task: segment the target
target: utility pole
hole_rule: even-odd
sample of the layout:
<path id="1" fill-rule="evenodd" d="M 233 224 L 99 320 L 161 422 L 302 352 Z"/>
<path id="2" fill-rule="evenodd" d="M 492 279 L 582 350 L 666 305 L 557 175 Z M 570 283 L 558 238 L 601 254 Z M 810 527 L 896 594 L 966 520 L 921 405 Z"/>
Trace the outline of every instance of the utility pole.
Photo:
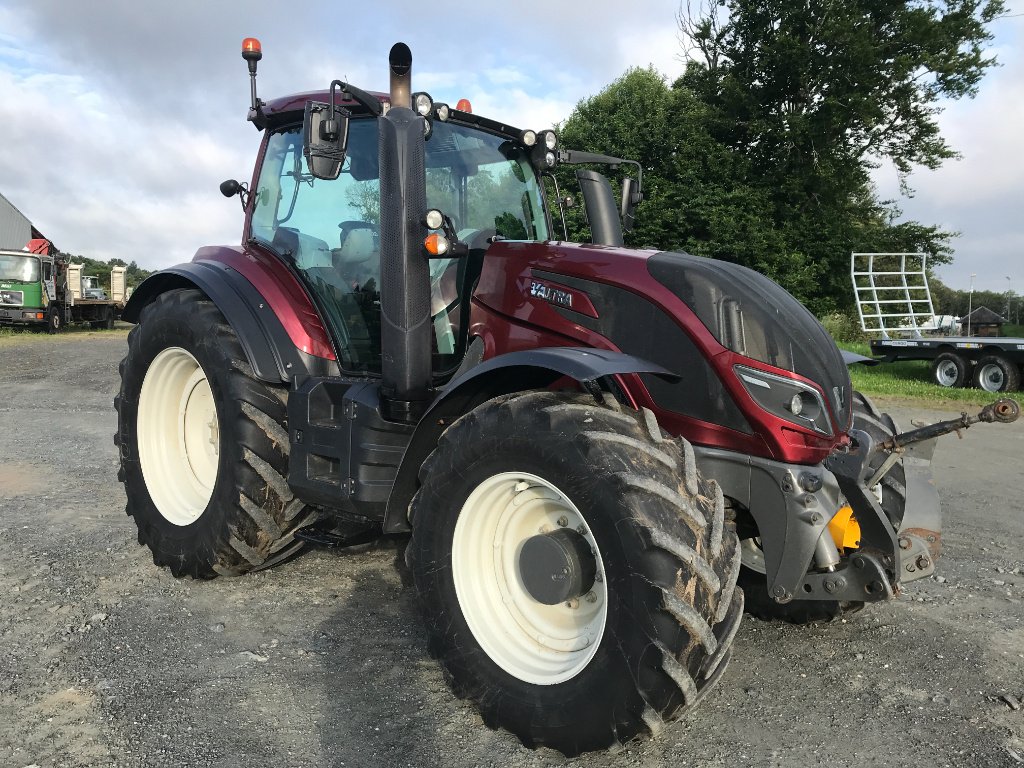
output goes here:
<path id="1" fill-rule="evenodd" d="M 973 299 L 974 281 L 977 273 L 970 273 L 970 281 L 969 304 L 968 313 L 967 336 L 971 337 L 971 320 L 970 316 L 972 312 Z"/>
<path id="2" fill-rule="evenodd" d="M 1011 300 L 1011 276 L 1007 275 L 1006 278 L 1007 282 L 1006 303 L 1006 309 L 1005 314 L 1007 322 L 1010 322 L 1011 318 L 1010 314 Z"/>

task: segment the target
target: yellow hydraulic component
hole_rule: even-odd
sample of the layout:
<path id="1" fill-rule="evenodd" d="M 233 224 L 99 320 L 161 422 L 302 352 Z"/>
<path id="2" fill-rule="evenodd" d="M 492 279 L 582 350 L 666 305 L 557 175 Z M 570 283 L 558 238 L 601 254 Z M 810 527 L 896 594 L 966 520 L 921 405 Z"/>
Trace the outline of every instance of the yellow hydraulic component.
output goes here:
<path id="1" fill-rule="evenodd" d="M 829 531 L 838 549 L 854 549 L 859 547 L 861 534 L 859 524 L 853 516 L 852 506 L 844 505 L 836 514 L 828 524 Z"/>

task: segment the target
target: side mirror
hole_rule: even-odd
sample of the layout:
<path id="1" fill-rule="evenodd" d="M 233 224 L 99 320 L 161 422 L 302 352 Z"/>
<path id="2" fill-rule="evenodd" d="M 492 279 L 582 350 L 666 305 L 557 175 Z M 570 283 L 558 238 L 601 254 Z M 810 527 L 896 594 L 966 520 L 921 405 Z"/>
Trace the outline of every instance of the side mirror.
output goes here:
<path id="1" fill-rule="evenodd" d="M 228 179 L 221 183 L 219 186 L 220 191 L 225 197 L 230 198 L 238 194 L 242 190 L 242 186 L 236 179 Z"/>
<path id="2" fill-rule="evenodd" d="M 623 179 L 621 199 L 621 209 L 622 229 L 627 232 L 632 230 L 635 223 L 635 211 L 636 207 L 643 199 L 643 195 L 638 181 L 628 176 Z"/>
<path id="3" fill-rule="evenodd" d="M 305 108 L 303 128 L 304 154 L 310 174 L 315 178 L 327 180 L 336 180 L 340 175 L 346 154 L 349 125 L 348 111 L 323 103 L 308 101 Z"/>
<path id="4" fill-rule="evenodd" d="M 237 195 L 239 196 L 243 210 L 247 207 L 249 192 L 246 184 L 237 182 L 237 180 L 229 179 L 222 182 L 219 186 L 220 191 L 227 199 Z"/>

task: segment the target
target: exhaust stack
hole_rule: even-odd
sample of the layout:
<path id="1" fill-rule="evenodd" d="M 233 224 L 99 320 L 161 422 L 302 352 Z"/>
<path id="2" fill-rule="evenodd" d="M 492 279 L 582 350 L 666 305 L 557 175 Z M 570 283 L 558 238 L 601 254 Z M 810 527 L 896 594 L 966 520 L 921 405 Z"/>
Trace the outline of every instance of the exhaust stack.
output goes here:
<path id="1" fill-rule="evenodd" d="M 387 420 L 416 423 L 429 405 L 432 372 L 429 267 L 422 247 L 427 231 L 421 220 L 426 208 L 424 133 L 423 118 L 411 110 L 411 51 L 405 43 L 396 43 L 389 55 L 391 109 L 377 121 L 379 133 L 381 265 L 381 328 L 382 360 L 381 413 Z"/>
<path id="2" fill-rule="evenodd" d="M 412 58 L 411 51 L 406 44 L 399 42 L 392 47 L 389 56 L 390 78 L 390 98 L 392 107 L 399 107 L 412 108 L 411 97 L 411 70 Z"/>

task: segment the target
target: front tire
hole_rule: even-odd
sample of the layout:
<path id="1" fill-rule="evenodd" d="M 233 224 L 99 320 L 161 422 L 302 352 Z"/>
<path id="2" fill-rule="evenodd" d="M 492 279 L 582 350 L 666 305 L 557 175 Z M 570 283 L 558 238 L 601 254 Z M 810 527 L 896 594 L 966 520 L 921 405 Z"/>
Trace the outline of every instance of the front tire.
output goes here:
<path id="1" fill-rule="evenodd" d="M 50 334 L 56 334 L 63 330 L 63 318 L 58 308 L 54 306 L 50 308 L 47 318 L 47 332 Z"/>
<path id="2" fill-rule="evenodd" d="M 545 745 L 569 755 L 609 747 L 656 731 L 696 703 L 723 673 L 742 614 L 742 592 L 734 588 L 740 561 L 735 533 L 725 525 L 721 490 L 697 476 L 692 449 L 682 440 L 663 440 L 652 415 L 599 406 L 588 396 L 536 392 L 500 397 L 479 406 L 450 427 L 421 470 L 422 485 L 412 505 L 413 532 L 408 557 L 426 621 L 430 650 L 440 661 L 456 694 L 475 702 L 488 726 L 508 729 L 530 747 Z M 557 566 L 550 575 L 525 553 L 552 536 L 575 543 L 577 554 L 566 560 L 566 575 L 584 574 L 577 590 L 558 598 L 539 598 L 564 572 Z"/>
<path id="3" fill-rule="evenodd" d="M 213 303 L 198 290 L 173 290 L 161 295 L 141 312 L 140 323 L 128 334 L 128 354 L 121 364 L 121 389 L 115 400 L 119 423 L 115 441 L 120 450 L 121 466 L 118 478 L 124 483 L 127 497 L 126 511 L 138 525 L 139 542 L 151 548 L 155 564 L 168 567 L 174 575 L 201 578 L 240 574 L 281 561 L 302 547 L 294 531 L 311 521 L 308 510 L 291 492 L 286 481 L 289 440 L 285 427 L 287 391 L 255 380 L 235 333 Z"/>

